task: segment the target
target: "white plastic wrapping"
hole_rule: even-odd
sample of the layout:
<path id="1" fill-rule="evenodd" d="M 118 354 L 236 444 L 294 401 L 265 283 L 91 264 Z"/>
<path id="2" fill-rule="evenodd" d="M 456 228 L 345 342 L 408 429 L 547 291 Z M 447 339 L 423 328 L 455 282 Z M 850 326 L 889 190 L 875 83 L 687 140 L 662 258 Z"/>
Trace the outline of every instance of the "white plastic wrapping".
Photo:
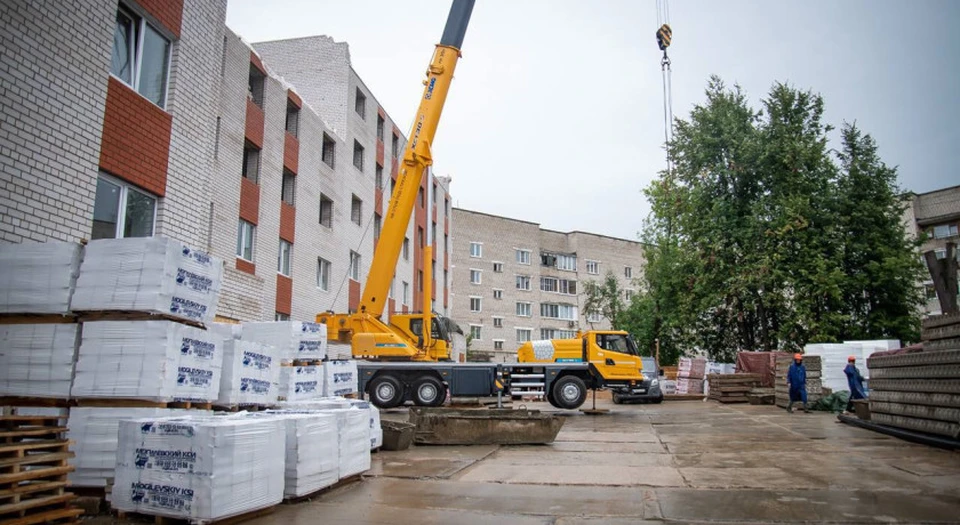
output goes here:
<path id="1" fill-rule="evenodd" d="M 339 433 L 337 416 L 333 413 L 317 411 L 311 412 L 285 412 L 281 410 L 250 414 L 253 418 L 263 414 L 284 419 L 286 434 L 285 486 L 284 497 L 300 497 L 335 484 L 339 479 Z"/>
<path id="2" fill-rule="evenodd" d="M 71 450 L 76 454 L 69 462 L 77 468 L 67 476 L 70 483 L 77 486 L 102 487 L 106 485 L 106 479 L 114 477 L 117 455 L 119 422 L 123 420 L 150 417 L 158 418 L 173 417 L 187 413 L 188 410 L 156 408 L 120 408 L 72 407 L 69 413 L 67 438 L 72 441 Z M 189 413 L 210 415 L 209 411 L 190 410 Z"/>
<path id="3" fill-rule="evenodd" d="M 69 312 L 82 256 L 82 249 L 79 244 L 67 242 L 25 242 L 18 244 L 0 243 L 0 313 L 64 314 Z"/>
<path id="4" fill-rule="evenodd" d="M 217 403 L 223 405 L 272 405 L 277 402 L 280 373 L 281 369 L 275 348 L 254 342 L 227 339 L 223 341 L 224 354 L 219 393 Z"/>
<path id="5" fill-rule="evenodd" d="M 370 446 L 370 411 L 353 406 L 352 408 L 330 410 L 338 416 L 339 436 L 339 462 L 340 478 L 343 479 L 369 470 L 371 465 Z"/>
<path id="6" fill-rule="evenodd" d="M 116 471 L 111 504 L 121 510 L 193 520 L 213 520 L 245 513 L 277 504 L 282 501 L 284 488 L 285 428 L 282 419 L 271 417 L 250 418 L 245 415 L 233 416 L 162 418 L 145 418 L 120 422 Z"/>
<path id="7" fill-rule="evenodd" d="M 15 396 L 64 398 L 69 398 L 73 375 L 79 325 L 71 322 L 71 324 L 42 324 L 0 325 L 0 395 Z"/>
<path id="8" fill-rule="evenodd" d="M 370 402 L 359 400 L 349 400 L 351 406 L 363 410 L 369 410 L 369 426 L 370 446 L 371 450 L 379 448 L 383 442 L 383 434 L 381 425 L 380 410 Z"/>
<path id="9" fill-rule="evenodd" d="M 282 363 L 289 364 L 296 360 L 309 360 L 318 361 L 326 358 L 327 348 L 327 330 L 325 324 L 297 321 L 279 321 L 275 322 L 261 322 L 243 323 L 242 328 L 241 339 L 250 341 L 254 341 L 276 347 Z"/>
<path id="10" fill-rule="evenodd" d="M 323 363 L 324 387 L 323 396 L 344 396 L 350 394 L 358 393 L 358 370 L 356 361 L 350 360 L 342 361 L 327 361 Z"/>
<path id="11" fill-rule="evenodd" d="M 213 333 L 169 321 L 101 321 L 83 323 L 82 334 L 72 392 L 73 397 L 105 397 L 147 399 L 157 401 L 214 401 L 218 398 L 223 357 L 223 342 Z"/>
<path id="12" fill-rule="evenodd" d="M 295 411 L 324 410 L 350 408 L 352 405 L 351 400 L 341 397 L 323 397 L 311 400 L 285 401 L 279 402 L 280 410 Z"/>
<path id="13" fill-rule="evenodd" d="M 280 366 L 279 383 L 279 397 L 286 401 L 303 401 L 322 398 L 324 389 L 324 379 L 323 366 L 317 365 L 307 366 Z"/>
<path id="14" fill-rule="evenodd" d="M 223 264 L 221 260 L 171 239 L 156 236 L 152 237 L 94 240 L 87 245 L 76 286 L 72 307 L 76 311 L 143 311 L 167 314 L 183 319 L 207 323 L 214 320 L 222 280 Z"/>

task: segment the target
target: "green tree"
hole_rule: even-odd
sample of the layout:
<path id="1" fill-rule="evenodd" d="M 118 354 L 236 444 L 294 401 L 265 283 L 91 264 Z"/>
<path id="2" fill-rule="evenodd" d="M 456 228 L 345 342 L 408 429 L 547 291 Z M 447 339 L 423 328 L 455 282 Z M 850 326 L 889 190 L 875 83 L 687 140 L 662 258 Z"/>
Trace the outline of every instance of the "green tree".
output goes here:
<path id="1" fill-rule="evenodd" d="M 609 270 L 602 281 L 585 281 L 582 286 L 586 297 L 583 309 L 585 314 L 599 314 L 610 321 L 613 328 L 619 331 L 622 314 L 625 308 L 623 297 L 623 291 L 614 273 Z"/>

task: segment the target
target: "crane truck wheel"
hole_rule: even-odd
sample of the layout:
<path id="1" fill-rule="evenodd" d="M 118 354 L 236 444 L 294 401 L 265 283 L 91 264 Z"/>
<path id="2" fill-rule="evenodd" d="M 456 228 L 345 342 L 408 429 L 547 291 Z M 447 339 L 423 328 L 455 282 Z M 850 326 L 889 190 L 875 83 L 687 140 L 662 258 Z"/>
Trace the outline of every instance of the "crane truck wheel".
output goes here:
<path id="1" fill-rule="evenodd" d="M 436 378 L 431 376 L 422 376 L 413 383 L 413 395 L 414 401 L 417 406 L 435 407 L 440 406 L 446 401 L 446 389 L 442 382 Z"/>
<path id="2" fill-rule="evenodd" d="M 585 383 L 578 377 L 572 375 L 568 375 L 560 378 L 554 382 L 552 389 L 553 406 L 563 409 L 575 409 L 581 406 L 587 398 L 587 389 Z"/>
<path id="3" fill-rule="evenodd" d="M 622 404 L 623 402 L 623 398 L 617 393 L 613 393 L 612 396 L 612 400 L 614 404 Z"/>
<path id="4" fill-rule="evenodd" d="M 369 394 L 371 402 L 377 407 L 386 409 L 395 407 L 402 403 L 404 396 L 404 389 L 402 383 L 396 378 L 390 375 L 383 375 L 374 379 L 369 386 Z"/>

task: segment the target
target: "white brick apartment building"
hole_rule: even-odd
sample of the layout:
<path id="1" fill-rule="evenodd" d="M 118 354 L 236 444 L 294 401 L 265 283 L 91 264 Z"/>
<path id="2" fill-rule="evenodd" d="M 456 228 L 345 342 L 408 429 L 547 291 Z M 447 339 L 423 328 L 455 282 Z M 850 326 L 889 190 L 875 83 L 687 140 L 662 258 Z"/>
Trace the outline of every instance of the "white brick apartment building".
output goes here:
<path id="1" fill-rule="evenodd" d="M 0 242 L 88 239 L 123 236 L 165 235 L 208 250 L 225 261 L 225 284 L 219 311 L 223 320 L 310 319 L 323 310 L 345 311 L 356 307 L 371 259 L 405 137 L 350 65 L 348 45 L 320 37 L 248 45 L 224 26 L 227 0 L 18 0 L 0 3 L 0 50 L 5 58 L 0 83 Z M 419 257 L 427 216 L 423 198 L 408 229 L 409 242 L 398 264 L 390 310 L 421 310 L 422 264 Z M 447 312 L 449 259 L 443 242 L 436 242 L 435 311 Z M 435 185 L 437 237 L 450 234 L 448 178 L 438 177 Z"/>
<path id="2" fill-rule="evenodd" d="M 453 317 L 467 333 L 473 333 L 471 349 L 493 352 L 496 361 L 515 361 L 518 346 L 528 340 L 573 337 L 578 329 L 609 329 L 609 321 L 596 314 L 590 315 L 582 309 L 587 298 L 583 291 L 585 281 L 602 281 L 610 271 L 617 276 L 620 286 L 628 295 L 637 289 L 633 279 L 640 277 L 644 263 L 642 243 L 597 234 L 575 231 L 566 233 L 543 229 L 536 223 L 454 208 L 453 215 L 456 228 L 452 241 L 453 273 Z"/>
<path id="3" fill-rule="evenodd" d="M 960 186 L 954 186 L 923 193 L 909 195 L 909 203 L 904 212 L 904 225 L 909 237 L 918 238 L 922 233 L 927 235 L 920 252 L 934 251 L 939 259 L 946 257 L 946 243 L 951 242 L 960 245 Z M 925 269 L 923 285 L 927 300 L 923 308 L 925 315 L 936 315 L 942 312 L 929 272 Z M 960 249 L 956 257 L 960 262 Z"/>

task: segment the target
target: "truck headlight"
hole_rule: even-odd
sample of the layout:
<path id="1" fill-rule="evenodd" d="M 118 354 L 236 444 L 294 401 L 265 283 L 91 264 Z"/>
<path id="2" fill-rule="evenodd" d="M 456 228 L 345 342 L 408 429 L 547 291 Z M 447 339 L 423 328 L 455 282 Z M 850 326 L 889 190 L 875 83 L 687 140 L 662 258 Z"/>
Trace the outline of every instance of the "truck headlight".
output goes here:
<path id="1" fill-rule="evenodd" d="M 659 384 L 659 380 L 655 378 L 653 380 L 652 378 L 650 385 L 652 386 L 650 387 L 656 386 Z"/>

